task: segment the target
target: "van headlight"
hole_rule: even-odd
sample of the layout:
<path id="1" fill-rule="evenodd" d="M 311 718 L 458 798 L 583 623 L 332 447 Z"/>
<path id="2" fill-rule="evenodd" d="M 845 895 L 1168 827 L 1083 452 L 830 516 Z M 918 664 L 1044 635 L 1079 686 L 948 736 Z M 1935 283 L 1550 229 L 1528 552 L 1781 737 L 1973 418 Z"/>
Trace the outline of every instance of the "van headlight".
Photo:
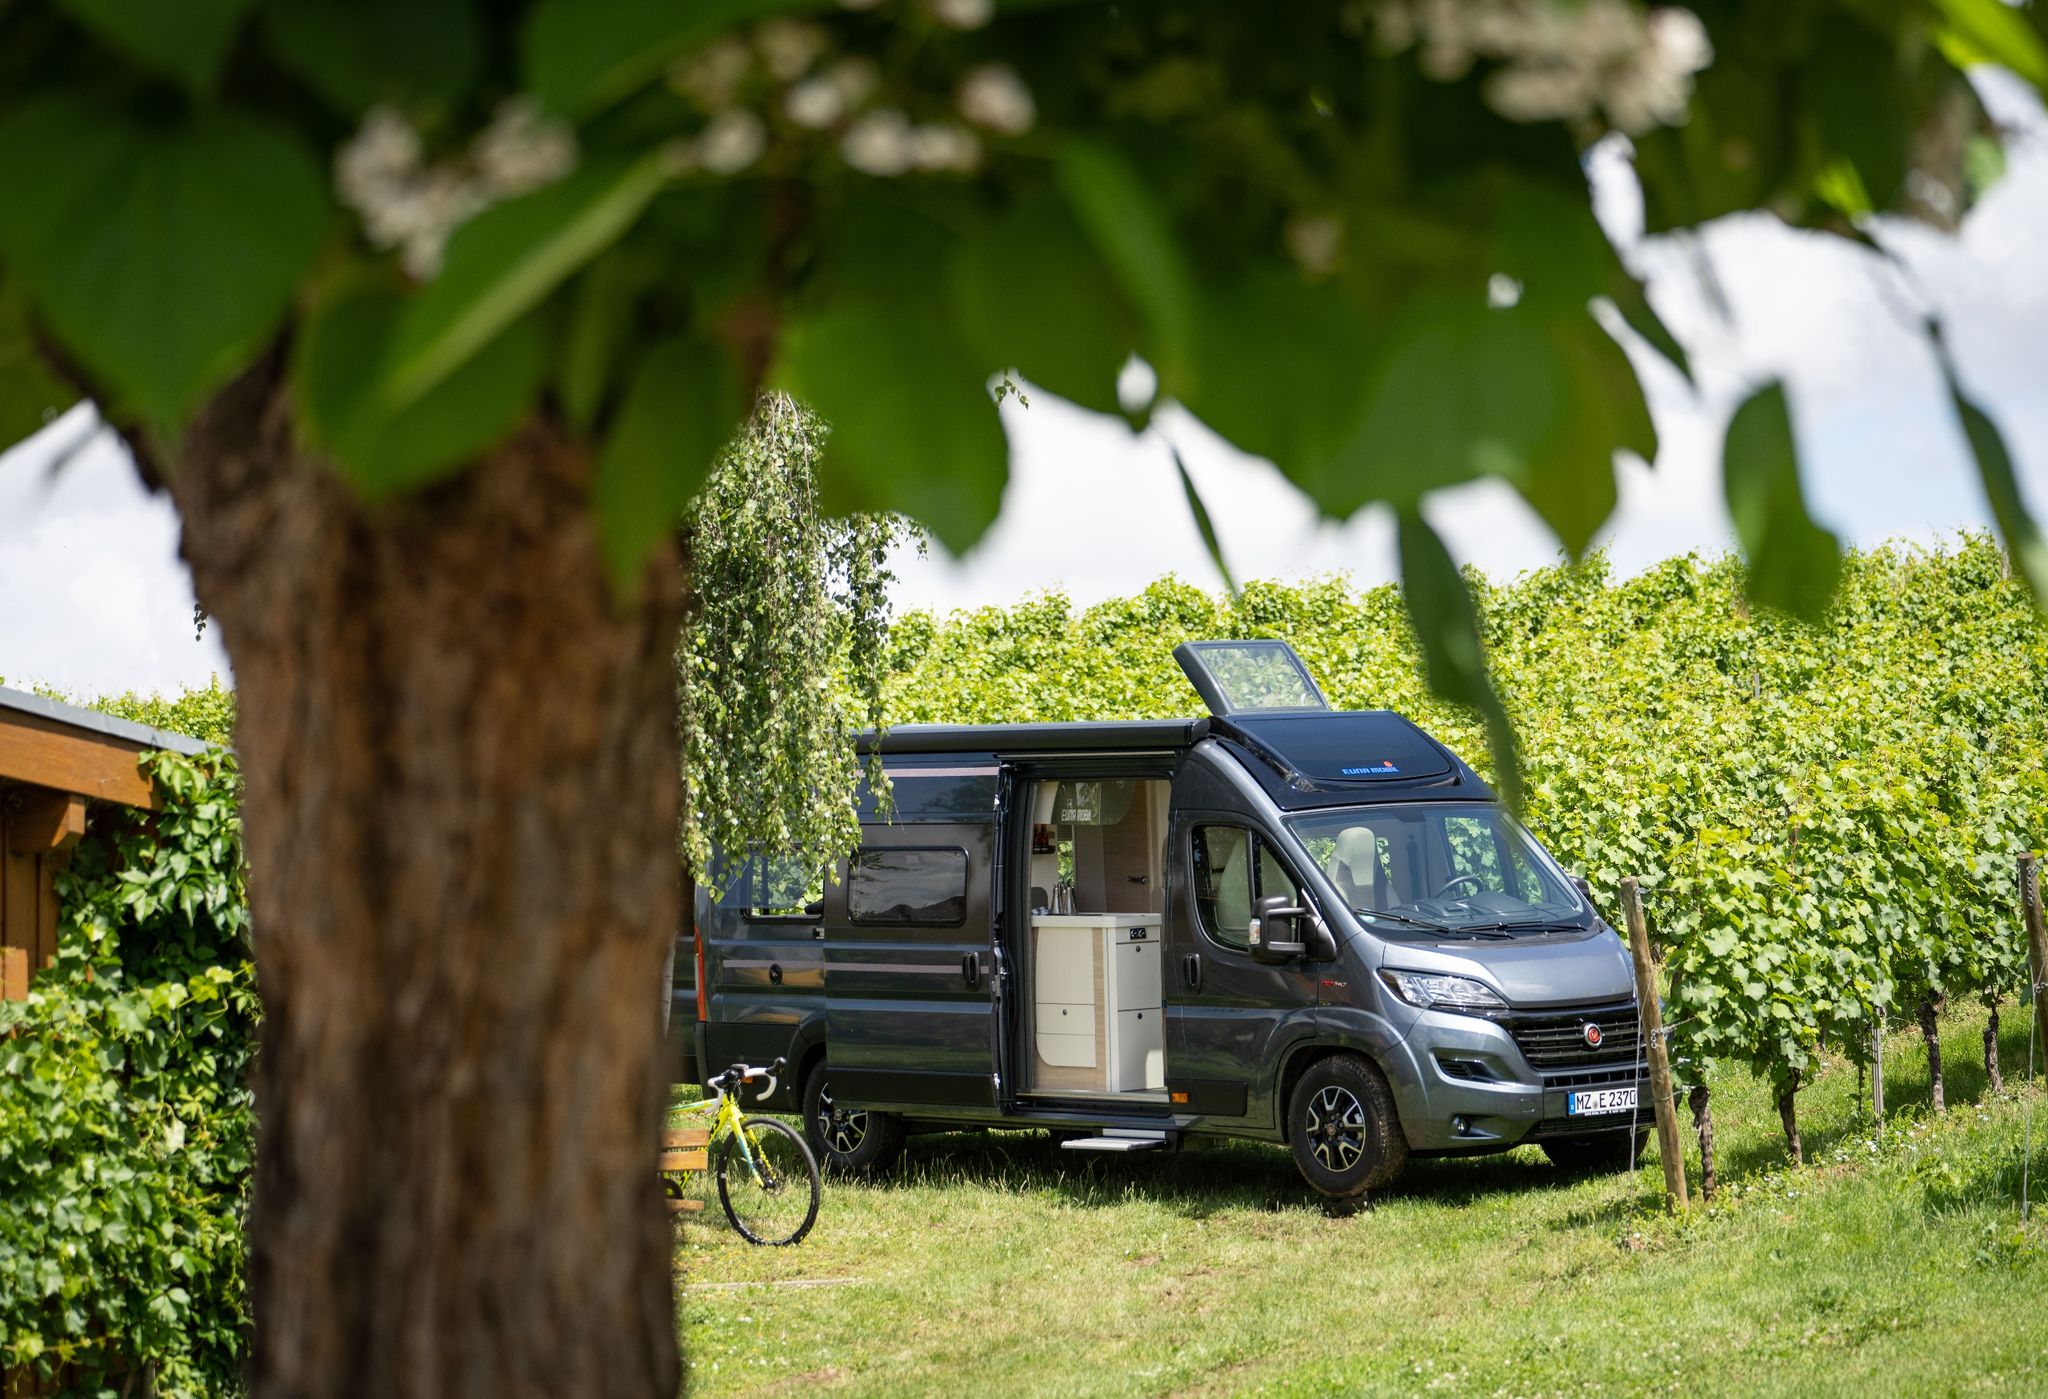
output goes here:
<path id="1" fill-rule="evenodd" d="M 1381 978 L 1396 995 L 1410 1004 L 1422 1008 L 1491 1017 L 1507 1014 L 1509 1007 L 1501 996 L 1488 986 L 1474 979 L 1458 976 L 1415 972 L 1384 968 L 1380 972 Z"/>

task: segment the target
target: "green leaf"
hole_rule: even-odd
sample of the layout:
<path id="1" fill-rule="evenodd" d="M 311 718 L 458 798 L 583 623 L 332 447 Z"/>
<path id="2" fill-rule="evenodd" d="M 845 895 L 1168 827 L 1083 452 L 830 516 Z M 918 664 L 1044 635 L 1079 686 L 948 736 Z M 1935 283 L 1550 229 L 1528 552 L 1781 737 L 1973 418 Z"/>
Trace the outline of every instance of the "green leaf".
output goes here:
<path id="1" fill-rule="evenodd" d="M 1688 354 L 1648 301 L 1642 286 L 1631 277 L 1610 293 L 1610 298 L 1624 321 L 1691 382 L 1692 376 Z"/>
<path id="2" fill-rule="evenodd" d="M 283 65 L 340 111 L 355 117 L 380 102 L 408 106 L 423 101 L 450 107 L 468 93 L 478 73 L 484 41 L 473 0 L 268 0 L 260 15 L 263 37 Z"/>
<path id="3" fill-rule="evenodd" d="M 209 92 L 252 0 L 58 0 L 64 9 L 139 64 L 172 78 L 196 95 Z"/>
<path id="4" fill-rule="evenodd" d="M 1565 409 L 1514 480 L 1524 496 L 1547 522 L 1573 557 L 1580 556 L 1612 513 L 1617 497 L 1613 456 L 1617 449 L 1630 450 L 1650 462 L 1656 456 L 1656 436 L 1639 384 L 1624 352 L 1591 317 L 1582 313 L 1556 318 L 1543 328 L 1563 378 Z"/>
<path id="5" fill-rule="evenodd" d="M 2014 569 L 2026 583 L 2041 610 L 2048 611 L 2048 545 L 2027 508 L 2012 461 L 1996 424 L 1963 393 L 1944 357 L 1943 362 L 1950 394 L 1978 467 L 1978 471 Z"/>
<path id="6" fill-rule="evenodd" d="M 1749 561 L 1748 594 L 1754 600 L 1816 625 L 1824 618 L 1842 572 L 1838 537 L 1810 519 L 1799 478 L 1796 448 L 1783 384 L 1774 381 L 1759 389 L 1736 410 L 1726 432 L 1723 467 L 1726 496 L 1736 532 Z"/>
<path id="7" fill-rule="evenodd" d="M 588 430 L 603 410 L 610 394 L 613 371 L 632 325 L 636 299 L 648 282 L 645 266 L 625 250 L 616 249 L 596 261 L 581 277 L 574 289 L 557 381 L 565 413 L 577 428 Z"/>
<path id="8" fill-rule="evenodd" d="M 1176 393 L 1184 391 L 1196 318 L 1195 285 L 1171 223 L 1141 174 L 1121 152 L 1109 146 L 1077 139 L 1061 147 L 1056 167 L 1062 189 L 1080 223 L 1132 301 L 1143 312 L 1153 337 L 1146 351 L 1165 388 Z"/>
<path id="9" fill-rule="evenodd" d="M 131 404 L 159 429 L 169 429 L 206 393 L 237 373 L 275 330 L 326 231 L 325 183 L 300 145 L 274 129 L 241 114 L 205 111 L 172 122 L 131 123 L 100 104 L 57 97 L 23 106 L 0 119 L 0 190 L 35 192 L 35 197 L 0 199 L 0 257 L 58 340 L 109 386 L 117 412 Z"/>
<path id="10" fill-rule="evenodd" d="M 1067 209 L 1047 201 L 1021 206 L 961 242 L 951 268 L 951 287 L 963 333 L 980 351 L 989 370 L 1014 369 L 1037 385 L 1072 402 L 1107 414 L 1119 411 L 1116 379 L 1137 342 L 1119 289 Z"/>
<path id="11" fill-rule="evenodd" d="M 1812 58 L 1802 71 L 1803 93 L 1824 150 L 1847 160 L 1855 171 L 1866 199 L 1862 209 L 1837 204 L 1853 216 L 1889 206 L 1903 183 L 1908 167 L 1908 114 L 1912 108 L 1896 50 L 1868 28 L 1842 15 L 1825 20 Z"/>
<path id="12" fill-rule="evenodd" d="M 1935 35 L 1945 54 L 1960 68 L 1983 62 L 2002 65 L 2043 92 L 2048 92 L 2048 44 L 2029 26 L 2022 12 L 2001 0 L 1934 0 L 1934 6 L 1943 19 Z"/>
<path id="13" fill-rule="evenodd" d="M 659 154 L 650 154 L 634 162 L 587 167 L 558 184 L 483 212 L 458 230 L 450 242 L 441 272 L 407 310 L 379 392 L 388 412 L 398 412 L 420 398 L 627 230 L 668 178 Z"/>
<path id="14" fill-rule="evenodd" d="M 1478 615 L 1465 581 L 1440 538 L 1417 511 L 1406 511 L 1399 516 L 1398 539 L 1404 601 L 1423 653 L 1425 676 L 1433 692 L 1444 700 L 1476 709 L 1485 723 L 1498 786 L 1509 806 L 1520 808 L 1522 787 L 1512 725 L 1488 675 L 1481 642 Z"/>
<path id="15" fill-rule="evenodd" d="M 996 517 L 1006 473 L 1006 443 L 987 385 L 987 370 L 940 317 L 905 315 L 903 305 L 882 295 L 842 295 L 823 309 L 795 318 L 785 332 L 779 373 L 784 386 L 833 426 L 820 469 L 821 499 L 833 512 L 900 511 L 921 520 L 947 548 L 960 553 L 975 541 Z"/>
<path id="16" fill-rule="evenodd" d="M 35 433 L 74 403 L 78 396 L 51 373 L 37 347 L 24 301 L 10 284 L 0 281 L 0 452 Z"/>
<path id="17" fill-rule="evenodd" d="M 687 503 L 704 481 L 737 422 L 743 394 L 738 371 L 729 356 L 701 339 L 681 338 L 657 346 L 641 362 L 600 457 L 592 496 L 604 555 L 620 595 L 629 594 L 648 555 L 659 540 L 677 529 Z"/>
<path id="18" fill-rule="evenodd" d="M 729 30 L 761 18 L 836 8 L 832 0 L 600 0 L 540 0 L 527 21 L 522 44 L 526 87 L 554 112 L 582 117 L 621 99 L 657 77 L 673 58 Z"/>
<path id="19" fill-rule="evenodd" d="M 359 285 L 339 290 L 315 309 L 298 341 L 292 370 L 295 406 L 304 435 L 329 452 L 344 475 L 370 498 L 382 498 L 424 485 L 462 467 L 518 425 L 529 412 L 545 365 L 545 347 L 538 323 L 532 316 L 514 323 L 421 398 L 394 414 L 385 410 L 376 392 L 380 365 L 390 351 L 405 307 L 402 298 L 386 285 Z"/>
<path id="20" fill-rule="evenodd" d="M 1234 599 L 1239 595 L 1239 589 L 1225 559 L 1211 515 L 1201 497 L 1177 447 L 1168 444 L 1188 506 L 1213 563 L 1222 577 L 1227 590 Z"/>
<path id="21" fill-rule="evenodd" d="M 1399 509 L 1410 509 L 1425 492 L 1490 475 L 1521 482 L 1529 477 L 1533 455 L 1557 429 L 1565 409 L 1565 376 L 1540 322 L 1532 315 L 1432 299 L 1403 320 L 1373 375 L 1356 437 L 1323 478 L 1304 483 L 1331 514 L 1345 515 L 1371 499 L 1387 499 Z"/>

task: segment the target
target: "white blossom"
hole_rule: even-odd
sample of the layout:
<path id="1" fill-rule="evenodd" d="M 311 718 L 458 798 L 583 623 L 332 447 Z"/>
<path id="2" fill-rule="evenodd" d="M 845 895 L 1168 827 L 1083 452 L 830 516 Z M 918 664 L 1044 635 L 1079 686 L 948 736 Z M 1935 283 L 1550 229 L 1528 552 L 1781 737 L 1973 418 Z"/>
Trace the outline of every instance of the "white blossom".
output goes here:
<path id="1" fill-rule="evenodd" d="M 753 58 L 746 45 L 728 36 L 679 59 L 670 68 L 668 78 L 671 87 L 707 111 L 718 111 L 733 105 L 752 66 Z"/>
<path id="2" fill-rule="evenodd" d="M 815 130 L 832 126 L 845 115 L 849 105 L 842 89 L 827 77 L 819 76 L 806 79 L 790 88 L 784 99 L 784 110 L 790 121 L 797 126 Z"/>
<path id="3" fill-rule="evenodd" d="M 534 190 L 564 177 L 574 168 L 578 152 L 573 131 L 566 123 L 544 119 L 538 104 L 528 97 L 515 97 L 500 105 L 490 125 L 472 143 L 471 153 L 479 179 L 493 196 L 504 198 Z"/>
<path id="4" fill-rule="evenodd" d="M 829 47 L 829 38 L 824 30 L 814 23 L 791 19 L 777 19 L 762 23 L 755 35 L 756 45 L 768 70 L 777 80 L 787 83 L 802 77 Z"/>
<path id="5" fill-rule="evenodd" d="M 1000 62 L 976 66 L 964 76 L 958 92 L 957 105 L 962 115 L 972 123 L 1006 135 L 1019 135 L 1030 130 L 1036 119 L 1035 101 L 1029 89 L 1013 68 Z"/>
<path id="6" fill-rule="evenodd" d="M 931 0 L 932 13 L 943 23 L 958 30 L 976 30 L 985 26 L 995 17 L 995 0 Z"/>
<path id="7" fill-rule="evenodd" d="M 1487 304 L 1496 310 L 1510 308 L 1518 304 L 1523 290 L 1522 282 L 1504 273 L 1490 274 L 1487 285 Z"/>
<path id="8" fill-rule="evenodd" d="M 1290 254 L 1303 269 L 1315 275 L 1326 275 L 1335 269 L 1342 248 L 1343 228 L 1341 220 L 1331 214 L 1300 215 L 1290 218 L 1283 229 L 1283 240 Z"/>
<path id="9" fill-rule="evenodd" d="M 892 109 L 878 109 L 862 116 L 848 129 L 841 141 L 841 154 L 850 166 L 867 174 L 884 177 L 899 175 L 910 169 L 914 158 L 911 124 L 902 112 Z"/>
<path id="10" fill-rule="evenodd" d="M 752 112 L 736 109 L 717 113 L 698 139 L 695 158 L 703 168 L 716 174 L 730 175 L 745 169 L 756 161 L 766 148 L 767 133 L 764 123 Z"/>
<path id="11" fill-rule="evenodd" d="M 948 124 L 917 125 L 910 134 L 911 161 L 917 169 L 926 171 L 964 173 L 972 171 L 979 163 L 981 152 L 980 141 L 964 127 Z"/>

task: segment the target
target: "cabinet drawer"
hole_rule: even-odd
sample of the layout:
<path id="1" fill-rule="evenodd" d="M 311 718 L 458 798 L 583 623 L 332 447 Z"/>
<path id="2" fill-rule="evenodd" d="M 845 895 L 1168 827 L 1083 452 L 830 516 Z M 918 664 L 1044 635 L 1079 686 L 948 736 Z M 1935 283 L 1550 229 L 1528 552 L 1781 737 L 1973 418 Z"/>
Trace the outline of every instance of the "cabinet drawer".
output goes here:
<path id="1" fill-rule="evenodd" d="M 1097 1011 L 1093 1005 L 1040 1002 L 1035 1007 L 1035 1023 L 1038 1034 L 1085 1034 L 1093 1037 L 1097 1027 Z"/>
<path id="2" fill-rule="evenodd" d="M 1040 1058 L 1049 1066 L 1092 1069 L 1097 1067 L 1095 1036 L 1092 1031 L 1084 1034 L 1050 1033 L 1041 1030 L 1036 1037 L 1037 1050 Z"/>
<path id="3" fill-rule="evenodd" d="M 1097 960 L 1100 934 L 1098 928 L 1082 927 L 1043 927 L 1036 929 L 1034 978 L 1035 1000 L 1042 1003 L 1090 1004 L 1098 997 Z"/>
<path id="4" fill-rule="evenodd" d="M 1149 942 L 1114 946 L 1109 953 L 1109 1003 L 1118 1012 L 1139 1009 L 1157 1010 L 1161 1004 L 1160 948 L 1158 944 Z"/>

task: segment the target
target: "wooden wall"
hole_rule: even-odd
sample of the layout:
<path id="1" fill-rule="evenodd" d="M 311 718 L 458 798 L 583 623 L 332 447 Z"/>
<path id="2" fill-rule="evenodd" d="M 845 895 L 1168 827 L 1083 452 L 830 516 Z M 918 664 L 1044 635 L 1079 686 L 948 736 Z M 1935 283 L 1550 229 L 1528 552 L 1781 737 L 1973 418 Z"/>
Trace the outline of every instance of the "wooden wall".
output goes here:
<path id="1" fill-rule="evenodd" d="M 9 818 L 0 818 L 0 996 L 14 1000 L 26 995 L 28 975 L 55 959 L 57 932 L 57 905 L 53 884 L 55 862 L 52 853 L 22 853 L 15 848 Z"/>

